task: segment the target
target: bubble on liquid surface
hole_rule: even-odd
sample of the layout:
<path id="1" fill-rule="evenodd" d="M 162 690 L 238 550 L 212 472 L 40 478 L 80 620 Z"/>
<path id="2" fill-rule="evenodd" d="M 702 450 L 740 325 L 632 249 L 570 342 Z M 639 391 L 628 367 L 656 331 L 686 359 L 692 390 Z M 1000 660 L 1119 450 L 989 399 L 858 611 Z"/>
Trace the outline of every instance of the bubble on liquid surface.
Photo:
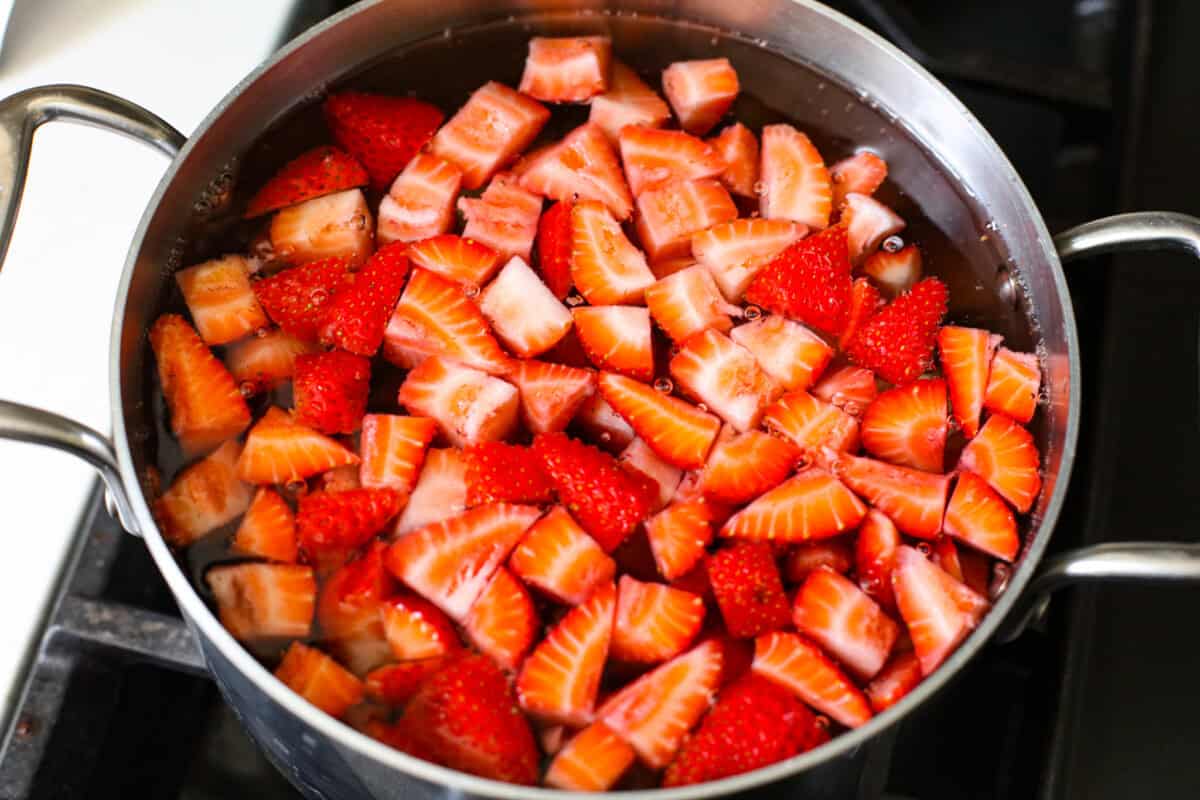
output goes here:
<path id="1" fill-rule="evenodd" d="M 654 389 L 660 392 L 669 394 L 674 388 L 672 380 L 665 377 L 660 377 L 654 380 L 653 387 Z"/>
<path id="2" fill-rule="evenodd" d="M 904 241 L 903 238 L 897 235 L 893 235 L 886 238 L 883 242 L 881 246 L 886 252 L 892 253 L 896 253 L 903 249 L 904 245 Z"/>
<path id="3" fill-rule="evenodd" d="M 748 321 L 754 321 L 760 319 L 763 315 L 763 310 L 759 307 L 755 305 L 747 305 L 744 309 L 743 314 L 743 318 Z"/>

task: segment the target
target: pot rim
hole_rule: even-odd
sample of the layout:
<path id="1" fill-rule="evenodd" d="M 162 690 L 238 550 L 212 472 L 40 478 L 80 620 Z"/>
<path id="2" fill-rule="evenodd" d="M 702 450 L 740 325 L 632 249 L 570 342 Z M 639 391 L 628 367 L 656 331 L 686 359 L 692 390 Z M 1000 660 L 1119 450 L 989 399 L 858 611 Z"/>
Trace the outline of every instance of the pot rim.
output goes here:
<path id="1" fill-rule="evenodd" d="M 120 351 L 130 284 L 150 220 L 194 146 L 231 103 L 275 65 L 348 18 L 388 0 L 364 0 L 315 25 L 277 51 L 231 89 L 197 127 L 161 179 L 144 212 L 130 247 L 118 289 L 111 332 L 110 383 L 113 439 L 121 473 L 143 537 L 158 568 L 191 626 L 273 701 L 332 740 L 394 770 L 455 790 L 505 800 L 578 798 L 581 793 L 504 783 L 449 769 L 409 755 L 377 741 L 317 709 L 287 687 L 229 634 L 193 587 L 163 539 L 140 487 L 124 421 Z M 859 728 L 842 733 L 824 745 L 790 759 L 737 776 L 690 786 L 619 793 L 630 800 L 692 800 L 744 791 L 781 780 L 851 752 L 902 719 L 947 685 L 996 631 L 1036 569 L 1061 510 L 1075 454 L 1080 414 L 1080 371 L 1078 339 L 1072 304 L 1059 258 L 1040 212 L 1005 154 L 970 111 L 940 81 L 891 43 L 848 17 L 813 0 L 789 0 L 825 17 L 866 41 L 891 59 L 893 67 L 929 84 L 962 115 L 974 134 L 982 139 L 997 167 L 1014 189 L 1037 230 L 1038 242 L 1061 302 L 1069 363 L 1068 407 L 1063 449 L 1050 500 L 1005 591 L 980 624 L 939 668 L 899 702 Z"/>

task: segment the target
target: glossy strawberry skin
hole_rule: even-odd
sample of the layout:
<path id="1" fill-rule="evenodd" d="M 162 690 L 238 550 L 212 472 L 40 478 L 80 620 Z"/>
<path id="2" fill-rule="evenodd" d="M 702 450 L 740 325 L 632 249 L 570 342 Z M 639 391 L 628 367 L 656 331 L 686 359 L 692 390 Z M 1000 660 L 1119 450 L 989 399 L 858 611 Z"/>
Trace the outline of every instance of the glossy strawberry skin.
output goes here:
<path id="1" fill-rule="evenodd" d="M 249 219 L 317 197 L 365 185 L 368 181 L 367 172 L 351 155 L 335 147 L 320 146 L 302 154 L 286 164 L 253 195 L 247 205 L 244 217 Z"/>
<path id="2" fill-rule="evenodd" d="M 315 492 L 301 497 L 296 517 L 297 533 L 301 550 L 310 561 L 326 561 L 328 557 L 341 556 L 359 547 L 381 530 L 399 510 L 401 503 L 398 495 L 392 489 L 359 489 L 341 492 Z"/>
<path id="3" fill-rule="evenodd" d="M 352 275 L 333 297 L 324 312 L 319 334 L 322 343 L 362 356 L 373 356 L 382 343 L 386 327 L 402 291 L 409 269 L 405 243 L 394 243 L 376 251 L 362 269 Z"/>
<path id="4" fill-rule="evenodd" d="M 768 310 L 802 322 L 834 336 L 841 334 L 846 328 L 851 305 L 852 285 L 849 256 L 844 228 L 835 226 L 793 244 L 769 262 L 755 278 L 745 292 L 745 299 Z"/>
<path id="5" fill-rule="evenodd" d="M 325 310 L 335 292 L 346 280 L 348 269 L 346 262 L 339 258 L 330 258 L 290 268 L 253 283 L 253 290 L 259 302 L 271 318 L 280 328 L 302 340 L 312 342 L 317 341 L 319 328 Z"/>
<path id="6" fill-rule="evenodd" d="M 572 232 L 571 225 L 571 203 L 559 201 L 555 203 L 546 210 L 539 221 L 537 239 L 538 269 L 543 280 L 557 299 L 564 300 L 572 287 L 571 272 Z"/>
<path id="7" fill-rule="evenodd" d="M 386 191 L 393 179 L 431 138 L 445 117 L 439 109 L 421 100 L 350 91 L 331 94 L 326 100 L 323 108 L 326 120 L 335 140 L 360 161 L 369 173 L 371 188 L 379 192 Z"/>
<path id="8" fill-rule="evenodd" d="M 932 367 L 934 348 L 940 322 L 946 312 L 948 293 L 945 285 L 937 278 L 928 278 L 915 285 L 911 291 L 899 297 L 860 327 L 853 339 L 847 345 L 847 352 L 854 362 L 874 371 L 879 377 L 898 385 L 914 380 Z"/>
<path id="9" fill-rule="evenodd" d="M 361 427 L 370 388 L 370 362 L 366 358 L 339 351 L 332 351 L 324 353 L 306 354 L 296 358 L 294 379 L 295 421 L 329 434 L 351 433 Z"/>
<path id="10" fill-rule="evenodd" d="M 496 502 L 531 503 L 546 503 L 551 499 L 554 487 L 543 470 L 541 459 L 528 448 L 501 442 L 484 442 L 468 446 L 465 451 L 467 463 L 467 505 L 472 506 Z"/>
<path id="11" fill-rule="evenodd" d="M 778 569 L 770 546 L 765 543 L 740 543 L 716 552 L 707 559 L 706 568 L 709 580 L 729 633 L 735 637 L 748 638 L 785 627 L 789 620 L 789 610 Z"/>

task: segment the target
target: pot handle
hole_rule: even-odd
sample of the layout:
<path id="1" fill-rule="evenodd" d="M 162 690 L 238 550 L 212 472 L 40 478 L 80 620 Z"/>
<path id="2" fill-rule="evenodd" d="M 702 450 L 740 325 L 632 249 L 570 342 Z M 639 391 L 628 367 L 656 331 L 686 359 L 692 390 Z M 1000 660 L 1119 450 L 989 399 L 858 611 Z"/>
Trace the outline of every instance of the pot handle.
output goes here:
<path id="1" fill-rule="evenodd" d="M 34 131 L 43 123 L 63 119 L 93 125 L 146 143 L 173 158 L 186 142 L 186 137 L 163 120 L 140 106 L 103 91 L 82 86 L 62 84 L 32 88 L 0 100 L 0 270 L 8 250 L 26 178 Z M 129 498 L 121 482 L 115 450 L 108 438 L 93 429 L 59 415 L 13 402 L 0 400 L 0 438 L 53 447 L 76 455 L 94 466 L 104 482 L 110 508 L 126 531 L 138 533 Z"/>
<path id="2" fill-rule="evenodd" d="M 1101 544 L 1064 552 L 1046 560 L 1027 588 L 1016 601 L 997 637 L 1002 642 L 1012 641 L 1045 610 L 1052 593 L 1058 589 L 1077 584 L 1144 583 L 1200 583 L 1200 543 L 1152 542 L 1118 542 Z M 1183 250 L 1200 259 L 1200 218 L 1172 212 L 1152 211 L 1121 214 L 1088 222 L 1059 234 L 1054 240 L 1061 259 L 1067 261 L 1083 257 L 1123 251 L 1169 249 Z"/>

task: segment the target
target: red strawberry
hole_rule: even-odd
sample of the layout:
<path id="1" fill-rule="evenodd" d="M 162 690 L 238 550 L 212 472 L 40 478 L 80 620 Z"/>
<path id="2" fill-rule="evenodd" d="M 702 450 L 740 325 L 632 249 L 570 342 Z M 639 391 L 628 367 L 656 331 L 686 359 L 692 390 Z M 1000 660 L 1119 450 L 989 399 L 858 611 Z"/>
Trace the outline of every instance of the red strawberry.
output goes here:
<path id="1" fill-rule="evenodd" d="M 853 451 L 857 449 L 859 440 L 859 422 L 845 411 L 818 399 L 804 391 L 794 391 L 784 396 L 764 411 L 764 424 L 767 429 L 785 438 L 801 451 L 810 461 L 816 459 L 824 446 L 837 451 Z"/>
<path id="2" fill-rule="evenodd" d="M 726 302 L 720 293 L 711 274 L 701 265 L 693 265 L 660 279 L 645 290 L 645 302 L 656 323 L 676 342 L 681 342 L 698 333 L 710 328 L 723 332 L 729 331 L 732 326 L 730 315 L 741 315 L 741 309 Z"/>
<path id="3" fill-rule="evenodd" d="M 1002 338 L 982 329 L 946 326 L 938 332 L 938 344 L 942 368 L 947 380 L 954 419 L 968 439 L 978 434 L 980 415 L 984 401 L 992 357 Z"/>
<path id="4" fill-rule="evenodd" d="M 231 255 L 209 261 L 175 272 L 175 279 L 197 329 L 207 345 L 230 344 L 250 334 L 267 328 L 268 320 L 253 292 L 249 279 L 250 263 L 244 256 Z"/>
<path id="5" fill-rule="evenodd" d="M 721 133 L 708 141 L 722 158 L 726 166 L 720 177 L 721 181 L 732 193 L 751 198 L 759 196 L 754 188 L 758 181 L 759 163 L 759 148 L 757 140 L 749 128 L 739 122 L 725 127 Z"/>
<path id="6" fill-rule="evenodd" d="M 814 396 L 843 410 L 852 416 L 859 417 L 878 395 L 878 388 L 874 374 L 869 370 L 860 367 L 844 366 L 826 373 L 812 389 Z"/>
<path id="7" fill-rule="evenodd" d="M 351 433 L 359 429 L 364 415 L 370 387 L 370 361 L 366 358 L 341 351 L 332 351 L 297 356 L 293 386 L 295 401 L 294 418 L 297 422 L 328 434 Z"/>
<path id="8" fill-rule="evenodd" d="M 919 660 L 915 653 L 911 650 L 903 652 L 897 652 L 867 686 L 866 691 L 869 702 L 876 713 L 881 713 L 899 701 L 921 682 L 922 676 Z"/>
<path id="9" fill-rule="evenodd" d="M 841 209 L 848 194 L 853 193 L 870 196 L 881 186 L 888 174 L 888 168 L 886 162 L 876 154 L 863 150 L 832 165 L 829 169 L 832 184 L 834 208 Z"/>
<path id="10" fill-rule="evenodd" d="M 810 574 L 795 597 L 792 613 L 797 630 L 812 638 L 859 678 L 870 679 L 882 668 L 898 636 L 899 628 L 874 601 L 850 580 L 829 569 L 820 569 Z"/>
<path id="11" fill-rule="evenodd" d="M 675 494 L 683 475 L 683 470 L 659 457 L 641 438 L 636 438 L 619 454 L 619 460 L 623 466 L 639 473 L 654 483 L 657 491 L 652 511 L 657 511 L 665 507 Z"/>
<path id="12" fill-rule="evenodd" d="M 960 457 L 959 468 L 971 471 L 985 480 L 1021 513 L 1029 512 L 1041 488 L 1041 480 L 1039 475 L 1040 457 L 1032 435 L 1010 418 L 1000 413 L 992 414 L 978 434 L 966 447 Z"/>
<path id="13" fill-rule="evenodd" d="M 541 354 L 554 347 L 569 331 L 573 322 L 572 314 L 551 292 L 525 262 L 518 258 L 512 258 L 503 268 L 499 274 L 481 294 L 478 301 L 480 309 L 502 342 L 514 353 L 523 358 L 530 358 Z"/>
<path id="14" fill-rule="evenodd" d="M 681 180 L 663 184 L 643 191 L 637 198 L 636 228 L 641 245 L 652 262 L 658 262 L 690 254 L 692 236 L 714 225 L 731 221 L 737 217 L 737 209 L 729 194 L 719 181 L 711 179 Z"/>
<path id="15" fill-rule="evenodd" d="M 360 703 L 366 689 L 361 681 L 331 658 L 319 650 L 295 641 L 289 647 L 274 674 L 283 683 L 318 708 L 334 717 L 342 717 L 350 707 Z"/>
<path id="16" fill-rule="evenodd" d="M 366 694 L 370 699 L 390 705 L 399 706 L 408 702 L 416 693 L 425 680 L 441 669 L 441 658 L 418 660 L 390 664 L 377 668 L 366 675 L 364 679 Z"/>
<path id="17" fill-rule="evenodd" d="M 792 220 L 816 231 L 828 227 L 833 205 L 833 194 L 831 178 L 821 155 L 806 135 L 786 123 L 764 126 L 761 136 L 761 159 L 760 180 L 762 185 L 760 208 L 763 218 Z"/>
<path id="18" fill-rule="evenodd" d="M 464 197 L 459 199 L 458 206 L 466 221 L 462 234 L 464 238 L 476 240 L 496 250 L 506 260 L 515 256 L 525 261 L 529 260 L 542 207 L 541 198 L 521 187 L 513 174 L 505 173 L 495 176 L 480 197 Z"/>
<path id="19" fill-rule="evenodd" d="M 691 133 L 701 135 L 708 132 L 731 106 L 739 91 L 739 80 L 736 72 L 727 58 L 673 62 L 664 70 L 662 78 L 664 92 L 681 127 Z"/>
<path id="20" fill-rule="evenodd" d="M 676 501 L 648 520 L 645 525 L 648 539 L 658 571 L 667 580 L 672 581 L 691 571 L 701 560 L 705 554 L 705 549 L 713 538 L 713 513 L 708 503 L 702 500 Z"/>
<path id="21" fill-rule="evenodd" d="M 589 121 L 598 125 L 614 144 L 618 139 L 620 131 L 629 126 L 643 126 L 649 128 L 658 128 L 665 124 L 670 116 L 670 110 L 664 100 L 639 78 L 636 72 L 620 62 L 613 62 L 609 87 L 606 92 L 593 98 L 590 103 Z"/>
<path id="22" fill-rule="evenodd" d="M 678 180 L 693 180 L 717 177 L 724 169 L 724 161 L 712 146 L 697 138 L 681 131 L 662 130 L 639 125 L 622 128 L 619 133 L 619 148 L 630 187 L 635 197 L 649 189 Z"/>
<path id="23" fill-rule="evenodd" d="M 462 513 L 466 507 L 466 462 L 461 450 L 433 448 L 428 451 L 419 477 L 396 526 L 396 534 L 401 536 L 426 525 L 444 520 Z"/>
<path id="24" fill-rule="evenodd" d="M 253 195 L 247 204 L 243 217 L 249 219 L 320 196 L 366 185 L 368 181 L 367 171 L 349 154 L 335 147 L 320 146 L 307 151 L 286 164 Z"/>
<path id="25" fill-rule="evenodd" d="M 311 631 L 317 588 L 312 568 L 306 566 L 283 564 L 245 563 L 215 566 L 207 571 L 205 579 L 212 591 L 221 623 L 239 641 L 259 639 L 307 637 Z"/>
<path id="26" fill-rule="evenodd" d="M 478 370 L 435 356 L 426 359 L 417 368 L 410 371 L 400 389 L 398 400 L 411 412 L 435 419 L 446 437 L 456 446 L 488 441 L 497 441 L 507 438 L 517 426 L 519 400 L 517 390 L 510 384 Z"/>
<path id="27" fill-rule="evenodd" d="M 974 627 L 986 601 L 932 563 L 916 550 L 902 545 L 898 550 L 892 580 L 898 608 L 907 628 L 924 675 L 929 675 L 945 660 Z"/>
<path id="28" fill-rule="evenodd" d="M 787 220 L 752 219 L 740 219 L 714 226 L 692 236 L 692 253 L 696 261 L 710 271 L 726 299 L 732 302 L 739 302 L 744 292 L 761 269 L 807 231 L 806 227 Z"/>
<path id="29" fill-rule="evenodd" d="M 607 553 L 615 549 L 649 513 L 654 498 L 653 489 L 648 479 L 638 477 L 626 471 L 608 454 L 558 433 L 545 433 L 534 438 L 533 451 L 541 458 L 543 467 L 555 485 L 562 503 Z"/>
<path id="30" fill-rule="evenodd" d="M 910 244 L 895 252 L 884 249 L 876 251 L 867 258 L 863 266 L 863 272 L 882 288 L 889 297 L 894 297 L 909 290 L 922 278 L 922 256 L 916 245 Z"/>
<path id="31" fill-rule="evenodd" d="M 799 544 L 792 547 L 787 554 L 784 566 L 784 576 L 786 581 L 793 584 L 803 583 L 813 573 L 822 569 L 827 569 L 842 575 L 848 574 L 855 565 L 853 552 L 846 536 Z"/>
<path id="32" fill-rule="evenodd" d="M 545 592 L 558 601 L 574 606 L 584 602 L 597 586 L 612 580 L 616 569 L 615 563 L 575 521 L 563 507 L 556 506 L 530 528 L 512 553 L 509 564 L 514 573 L 528 584 Z"/>
<path id="33" fill-rule="evenodd" d="M 408 255 L 414 265 L 461 285 L 465 288 L 482 286 L 488 282 L 501 265 L 501 255 L 493 249 L 482 243 L 451 234 L 443 234 L 412 243 L 408 247 Z"/>
<path id="34" fill-rule="evenodd" d="M 758 273 L 745 292 L 746 301 L 805 323 L 831 335 L 840 334 L 847 326 L 852 296 L 852 283 L 844 228 L 836 226 L 795 243 L 779 254 Z"/>
<path id="35" fill-rule="evenodd" d="M 762 542 L 742 542 L 722 549 L 710 555 L 706 561 L 706 572 L 727 629 L 732 636 L 740 638 L 752 638 L 762 633 L 787 626 L 789 619 L 789 608 L 771 546 Z"/>
<path id="36" fill-rule="evenodd" d="M 602 722 L 596 722 L 575 735 L 557 754 L 546 771 L 543 782 L 550 787 L 569 791 L 590 792 L 601 792 L 610 789 L 630 766 L 635 758 L 634 750 Z"/>
<path id="37" fill-rule="evenodd" d="M 340 662 L 357 675 L 363 675 L 379 665 L 391 660 L 392 654 L 380 615 L 381 604 L 395 589 L 395 580 L 383 569 L 382 556 L 385 545 L 381 542 L 373 542 L 365 554 L 337 568 L 324 581 L 318 597 L 317 615 L 322 641 Z"/>
<path id="38" fill-rule="evenodd" d="M 237 442 L 231 440 L 223 444 L 205 458 L 187 467 L 176 476 L 169 489 L 154 502 L 153 511 L 165 538 L 171 543 L 181 547 L 187 546 L 211 531 L 233 520 L 251 505 L 252 488 L 240 482 L 236 467 L 241 449 Z"/>
<path id="39" fill-rule="evenodd" d="M 359 457 L 336 441 L 293 420 L 288 413 L 277 407 L 271 407 L 250 431 L 237 465 L 238 476 L 245 482 L 259 484 L 286 484 L 295 482 L 338 467 L 359 463 Z"/>
<path id="40" fill-rule="evenodd" d="M 721 530 L 721 536 L 758 541 L 800 542 L 833 536 L 855 527 L 866 513 L 866 508 L 845 485 L 822 469 L 810 467 L 758 498 L 728 520 Z"/>
<path id="41" fill-rule="evenodd" d="M 615 371 L 640 380 L 649 380 L 653 377 L 654 361 L 650 312 L 645 308 L 634 306 L 604 305 L 572 308 L 575 331 L 588 357 L 597 367 Z"/>
<path id="42" fill-rule="evenodd" d="M 942 472 L 945 446 L 948 429 L 947 393 L 946 382 L 941 379 L 915 381 L 907 386 L 897 387 L 884 392 L 868 407 L 862 418 L 861 435 L 863 447 L 872 455 L 892 463 L 909 466 L 929 472 Z"/>
<path id="43" fill-rule="evenodd" d="M 849 253 L 853 264 L 861 264 L 864 259 L 877 251 L 884 240 L 904 229 L 906 222 L 888 207 L 870 197 L 853 193 L 846 196 L 845 204 L 841 211 L 840 223 L 846 227 Z"/>
<path id="44" fill-rule="evenodd" d="M 739 431 L 746 431 L 757 426 L 766 407 L 779 397 L 782 391 L 759 366 L 753 355 L 720 331 L 709 329 L 690 338 L 670 361 L 670 373 L 684 392 L 698 400 Z"/>
<path id="45" fill-rule="evenodd" d="M 940 535 L 932 543 L 930 556 L 931 560 L 945 572 L 956 580 L 962 582 L 963 578 L 962 566 L 959 558 L 958 549 L 953 539 L 947 535 Z"/>
<path id="46" fill-rule="evenodd" d="M 898 530 L 889 517 L 875 509 L 871 509 L 860 526 L 855 541 L 854 561 L 856 574 L 861 588 L 888 611 L 895 612 L 895 600 L 892 588 L 892 573 L 895 567 L 896 552 L 902 543 Z"/>
<path id="47" fill-rule="evenodd" d="M 415 242 L 447 233 L 455 222 L 455 204 L 461 187 L 462 173 L 457 166 L 425 153 L 418 153 L 395 179 L 380 205 L 377 222 L 377 242 L 381 245 L 397 242 Z"/>
<path id="48" fill-rule="evenodd" d="M 863 325 L 845 350 L 854 362 L 872 370 L 885 380 L 898 385 L 910 382 L 932 367 L 933 351 L 940 322 L 945 313 L 948 294 L 945 285 L 936 278 L 927 278 L 914 286 L 912 290 L 896 299 Z"/>
<path id="49" fill-rule="evenodd" d="M 600 375 L 598 384 L 600 392 L 608 402 L 634 429 L 643 440 L 661 457 L 669 462 L 685 469 L 694 469 L 702 466 L 720 428 L 719 419 L 678 398 L 670 396 L 642 383 L 614 373 L 605 372 Z"/>
<path id="50" fill-rule="evenodd" d="M 788 442 L 754 429 L 737 435 L 729 426 L 724 426 L 700 475 L 700 489 L 706 497 L 734 505 L 748 502 L 784 481 L 791 472 L 800 456 L 798 450 Z"/>
<path id="51" fill-rule="evenodd" d="M 467 499 L 468 506 L 499 502 L 529 503 L 533 504 L 549 502 L 555 488 L 542 469 L 541 459 L 527 447 L 496 441 L 469 445 L 465 450 L 466 463 Z"/>
<path id="52" fill-rule="evenodd" d="M 949 490 L 950 478 L 847 454 L 827 452 L 826 457 L 830 462 L 835 473 L 852 490 L 891 518 L 901 531 L 915 537 L 932 539 L 939 533 Z"/>
<path id="53" fill-rule="evenodd" d="M 533 158 L 520 179 L 521 187 L 556 201 L 571 203 L 581 200 L 600 202 L 619 220 L 629 219 L 633 206 L 633 200 L 617 155 L 605 134 L 598 126 L 588 123 L 574 130 L 559 142 Z"/>
<path id="54" fill-rule="evenodd" d="M 271 218 L 269 236 L 272 257 L 278 262 L 289 265 L 299 265 L 331 258 L 342 258 L 351 269 L 365 262 L 373 250 L 374 240 L 374 225 L 369 207 L 361 190 L 351 189 L 316 198 L 282 209 Z"/>
<path id="55" fill-rule="evenodd" d="M 413 98 L 395 97 L 351 91 L 344 91 L 329 95 L 324 104 L 324 114 L 335 141 L 356 157 L 370 175 L 372 189 L 381 193 L 388 188 L 396 176 L 431 138 L 444 118 L 441 111 L 428 103 Z"/>
<path id="56" fill-rule="evenodd" d="M 534 434 L 564 429 L 582 405 L 595 391 L 595 375 L 592 371 L 542 361 L 522 360 L 506 377 L 519 389 L 522 417 L 526 426 Z"/>
<path id="57" fill-rule="evenodd" d="M 506 568 L 500 567 L 493 576 L 491 581 L 473 605 L 465 621 L 466 635 L 474 646 L 506 670 L 515 670 L 530 647 L 539 631 L 539 620 L 528 591 Z"/>
<path id="58" fill-rule="evenodd" d="M 403 592 L 391 598 L 381 605 L 379 612 L 388 644 L 395 658 L 404 661 L 437 659 L 451 654 L 462 647 L 450 619 L 430 602 L 410 592 Z"/>
<path id="59" fill-rule="evenodd" d="M 263 487 L 258 489 L 235 534 L 231 544 L 233 550 L 239 553 L 279 562 L 295 562 L 297 558 L 297 542 L 294 516 L 288 505 L 275 490 Z"/>
<path id="60" fill-rule="evenodd" d="M 572 286 L 571 263 L 573 243 L 572 238 L 572 203 L 565 201 L 561 201 L 553 204 L 545 211 L 539 221 L 536 243 L 537 257 L 537 267 L 543 281 L 558 300 L 565 300 Z"/>
<path id="61" fill-rule="evenodd" d="M 332 557 L 341 556 L 361 546 L 382 529 L 398 513 L 401 504 L 397 493 L 389 488 L 359 489 L 341 492 L 316 492 L 305 495 L 300 500 L 296 516 L 297 535 L 301 550 L 311 563 L 323 563 Z"/>
<path id="62" fill-rule="evenodd" d="M 428 418 L 396 415 L 370 414 L 363 417 L 360 451 L 362 461 L 359 476 L 361 485 L 370 488 L 389 487 L 405 498 L 412 493 L 424 462 L 427 449 L 437 431 L 436 421 Z"/>
<path id="63" fill-rule="evenodd" d="M 583 37 L 534 37 L 530 39 L 528 54 L 519 88 L 521 92 L 542 101 L 575 103 L 585 101 L 608 90 L 612 45 L 608 36 L 587 36 Z"/>
<path id="64" fill-rule="evenodd" d="M 575 422 L 590 439 L 608 451 L 619 452 L 625 449 L 636 437 L 636 433 L 632 428 L 608 403 L 601 394 L 597 392 L 583 404 L 575 418 Z"/>
<path id="65" fill-rule="evenodd" d="M 265 331 L 232 344 L 226 351 L 226 363 L 242 393 L 258 393 L 272 389 L 293 376 L 295 358 L 300 354 L 316 352 L 318 348 L 314 343 L 303 341 L 281 330 Z"/>
<path id="66" fill-rule="evenodd" d="M 752 353 L 763 371 L 786 391 L 808 389 L 822 373 L 833 356 L 833 350 L 818 336 L 803 326 L 780 315 L 771 315 L 735 327 L 729 334 L 732 340 Z"/>
<path id="67" fill-rule="evenodd" d="M 1031 421 L 1036 411 L 1038 392 L 1041 380 L 1040 369 L 1036 355 L 1029 353 L 1018 353 L 1002 347 L 997 350 L 992 362 L 983 406 L 991 411 L 1005 414 L 1019 422 L 1026 423 Z"/>
<path id="68" fill-rule="evenodd" d="M 571 211 L 572 240 L 571 277 L 575 286 L 587 301 L 594 306 L 641 302 L 644 291 L 655 281 L 655 277 L 647 265 L 645 257 L 626 237 L 620 225 L 605 207 L 593 201 L 575 203 Z"/>
<path id="69" fill-rule="evenodd" d="M 290 268 L 253 283 L 255 295 L 273 321 L 283 330 L 305 341 L 316 341 L 324 313 L 334 295 L 348 280 L 347 264 L 343 259 L 331 258 Z"/>
<path id="70" fill-rule="evenodd" d="M 663 584 L 642 582 L 623 574 L 618 584 L 618 596 L 611 645 L 611 654 L 613 658 L 636 663 L 655 663 L 675 657 L 687 647 L 699 632 L 705 616 L 704 602 L 699 596 Z"/>
<path id="71" fill-rule="evenodd" d="M 1020 543 L 1016 521 L 1011 511 L 1001 498 L 988 485 L 986 481 L 970 472 L 961 472 L 946 510 L 943 528 L 946 533 L 967 544 L 990 555 L 1011 562 L 1019 551 Z"/>
<path id="72" fill-rule="evenodd" d="M 409 270 L 409 262 L 404 244 L 396 243 L 378 250 L 359 271 L 351 275 L 336 291 L 332 299 L 324 308 L 319 333 L 322 343 L 363 356 L 373 356 L 381 345 L 388 322 L 399 298 Z"/>
<path id="73" fill-rule="evenodd" d="M 843 349 L 866 321 L 877 313 L 882 303 L 879 291 L 865 278 L 856 278 L 852 285 L 850 305 L 845 329 L 838 338 L 838 346 Z"/>
<path id="74" fill-rule="evenodd" d="M 756 638 L 753 672 L 791 691 L 808 705 L 850 728 L 860 727 L 871 719 L 872 711 L 864 695 L 846 675 L 812 642 L 795 633 L 773 632 Z"/>

